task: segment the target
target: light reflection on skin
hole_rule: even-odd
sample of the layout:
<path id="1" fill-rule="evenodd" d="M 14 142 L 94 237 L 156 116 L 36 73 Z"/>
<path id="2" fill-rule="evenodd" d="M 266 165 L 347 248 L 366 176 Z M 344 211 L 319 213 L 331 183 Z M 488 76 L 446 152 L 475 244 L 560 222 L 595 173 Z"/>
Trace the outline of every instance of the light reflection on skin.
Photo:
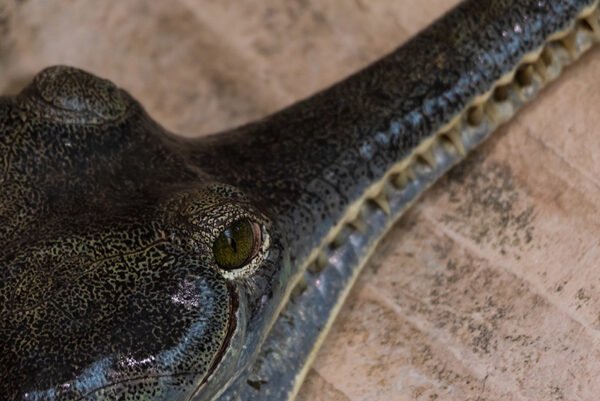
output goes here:
<path id="1" fill-rule="evenodd" d="M 91 389 L 104 386 L 108 383 L 104 374 L 112 363 L 112 358 L 105 358 L 95 363 L 85 370 L 81 375 L 81 379 L 74 384 L 76 390 L 83 392 L 85 392 Z M 24 394 L 24 399 L 27 401 L 40 401 L 48 399 L 53 399 L 57 393 L 56 389 L 50 389 L 50 390 L 30 392 Z M 63 383 L 60 387 L 64 390 L 68 390 L 72 384 L 70 383 Z"/>
<path id="2" fill-rule="evenodd" d="M 189 279 L 179 284 L 179 291 L 171 296 L 172 303 L 182 305 L 188 309 L 193 309 L 197 308 L 201 306 L 201 296 L 197 290 L 197 284 Z"/>
<path id="3" fill-rule="evenodd" d="M 129 367 L 134 367 L 146 364 L 150 364 L 150 363 L 154 362 L 155 358 L 151 356 L 139 360 L 131 357 L 126 357 L 124 363 Z"/>

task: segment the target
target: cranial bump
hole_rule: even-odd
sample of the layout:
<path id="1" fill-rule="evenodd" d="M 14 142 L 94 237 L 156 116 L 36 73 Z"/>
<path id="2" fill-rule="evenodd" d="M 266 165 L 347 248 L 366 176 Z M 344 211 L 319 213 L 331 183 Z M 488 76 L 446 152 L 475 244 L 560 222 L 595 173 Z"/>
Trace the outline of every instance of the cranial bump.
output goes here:
<path id="1" fill-rule="evenodd" d="M 45 69 L 35 76 L 34 81 L 22 92 L 29 98 L 45 109 L 42 114 L 50 116 L 56 115 L 62 117 L 61 113 L 76 119 L 80 123 L 97 124 L 116 120 L 124 116 L 131 101 L 128 96 L 111 82 L 79 69 L 65 66 L 53 66 Z"/>

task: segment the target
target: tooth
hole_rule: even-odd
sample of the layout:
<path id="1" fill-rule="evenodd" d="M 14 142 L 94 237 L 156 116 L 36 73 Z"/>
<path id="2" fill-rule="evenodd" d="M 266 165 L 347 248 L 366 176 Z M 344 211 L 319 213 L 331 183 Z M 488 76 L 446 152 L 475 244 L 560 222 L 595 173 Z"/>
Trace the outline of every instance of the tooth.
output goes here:
<path id="1" fill-rule="evenodd" d="M 576 57 L 578 52 L 577 48 L 576 37 L 575 31 L 572 31 L 566 36 L 560 40 L 560 42 L 564 47 L 567 51 L 571 58 L 575 58 Z"/>
<path id="2" fill-rule="evenodd" d="M 496 124 L 501 124 L 507 121 L 514 113 L 514 107 L 513 103 L 507 101 L 507 102 L 496 103 L 492 103 L 490 112 L 492 121 Z"/>
<path id="3" fill-rule="evenodd" d="M 355 218 L 347 223 L 352 228 L 357 231 L 363 234 L 365 234 L 367 230 L 367 226 L 366 223 L 360 214 Z"/>
<path id="4" fill-rule="evenodd" d="M 459 154 L 460 156 L 464 156 L 466 155 L 466 151 L 463 143 L 461 139 L 461 134 L 455 127 L 445 134 L 445 135 Z"/>
<path id="5" fill-rule="evenodd" d="M 597 38 L 600 33 L 600 23 L 599 25 L 600 14 L 598 9 L 595 9 L 593 13 L 583 20 L 589 25 L 592 30 L 595 37 Z"/>
<path id="6" fill-rule="evenodd" d="M 398 173 L 391 177 L 391 179 L 392 185 L 398 189 L 402 189 L 408 185 L 409 180 L 404 171 Z"/>
<path id="7" fill-rule="evenodd" d="M 545 47 L 542 53 L 542 58 L 547 67 L 547 75 L 549 80 L 554 79 L 559 76 L 562 69 L 562 64 L 560 54 L 560 47 L 553 43 Z M 562 52 L 565 53 L 564 50 Z"/>
<path id="8" fill-rule="evenodd" d="M 428 165 L 432 169 L 436 167 L 436 162 L 435 158 L 431 149 L 428 149 L 422 153 L 419 154 L 419 157 L 423 163 Z"/>
<path id="9" fill-rule="evenodd" d="M 545 83 L 548 79 L 547 70 L 546 65 L 543 59 L 543 57 L 541 57 L 534 63 L 534 67 L 542 79 Z"/>
<path id="10" fill-rule="evenodd" d="M 324 252 L 320 252 L 317 257 L 315 263 L 320 272 L 322 270 L 327 266 L 328 262 L 328 258 L 327 256 Z"/>
<path id="11" fill-rule="evenodd" d="M 478 106 L 473 106 L 468 110 L 467 115 L 467 120 L 468 124 L 472 126 L 476 126 L 480 125 L 483 119 L 483 109 L 482 105 L 476 105 Z"/>
<path id="12" fill-rule="evenodd" d="M 308 287 L 308 285 L 305 278 L 301 277 L 295 286 L 292 290 L 290 296 L 292 300 L 297 298 L 298 296 L 302 295 Z"/>
<path id="13" fill-rule="evenodd" d="M 347 234 L 344 228 L 342 227 L 338 233 L 335 236 L 332 242 L 331 243 L 331 247 L 335 249 L 340 247 L 345 243 L 347 238 Z"/>
<path id="14" fill-rule="evenodd" d="M 309 265 L 307 269 L 309 271 L 312 273 L 316 274 L 320 273 L 323 269 L 323 268 L 319 266 L 315 260 L 310 264 Z"/>
<path id="15" fill-rule="evenodd" d="M 413 181 L 417 178 L 415 173 L 411 165 L 410 165 L 405 168 L 404 172 L 409 181 Z"/>
<path id="16" fill-rule="evenodd" d="M 547 46 L 545 46 L 543 50 L 540 58 L 544 63 L 546 66 L 550 66 L 552 64 L 553 60 L 553 56 L 552 49 Z"/>
<path id="17" fill-rule="evenodd" d="M 584 18 L 577 22 L 578 29 L 583 30 L 588 33 L 594 35 L 594 34 L 597 30 L 597 21 L 596 24 L 596 28 L 594 27 L 594 23 L 593 19 L 588 18 Z"/>
<path id="18" fill-rule="evenodd" d="M 517 82 L 520 86 L 525 87 L 531 85 L 533 81 L 533 67 L 530 63 L 526 65 L 521 67 L 517 70 L 516 77 L 515 77 Z"/>
<path id="19" fill-rule="evenodd" d="M 375 197 L 369 199 L 376 204 L 379 208 L 385 212 L 388 216 L 391 215 L 391 207 L 384 190 L 383 190 Z"/>

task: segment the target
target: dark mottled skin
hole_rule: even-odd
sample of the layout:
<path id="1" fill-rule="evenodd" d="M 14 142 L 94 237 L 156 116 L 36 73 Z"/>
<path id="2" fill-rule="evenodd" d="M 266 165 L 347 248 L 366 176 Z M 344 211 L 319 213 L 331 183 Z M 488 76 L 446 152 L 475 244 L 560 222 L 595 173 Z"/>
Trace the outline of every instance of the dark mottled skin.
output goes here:
<path id="1" fill-rule="evenodd" d="M 588 1 L 473 0 L 463 4 L 389 56 L 326 91 L 254 124 L 189 142 L 169 134 L 149 118 L 137 102 L 110 83 L 73 68 L 57 67 L 42 71 L 19 96 L 0 98 L 0 239 L 0 398 L 10 400 L 164 400 L 211 399 L 229 385 L 254 360 L 287 288 L 307 256 L 343 214 L 347 206 L 388 169 L 506 72 L 510 71 L 524 54 L 539 47 L 550 34 L 564 28 Z M 228 225 L 242 217 L 260 223 L 271 242 L 258 255 L 259 263 L 229 275 L 215 264 L 211 244 Z"/>
<path id="2" fill-rule="evenodd" d="M 0 232 L 5 246 L 0 251 L 2 279 L 0 287 L 1 393 L 12 399 L 52 399 L 52 393 L 37 396 L 34 390 L 45 390 L 76 379 L 90 377 L 89 387 L 81 391 L 64 387 L 59 399 L 86 394 L 95 388 L 114 381 L 131 380 L 127 386 L 112 386 L 96 392 L 94 396 L 115 398 L 135 385 L 141 395 L 143 388 L 163 387 L 165 392 L 184 393 L 197 386 L 230 341 L 236 322 L 235 314 L 254 307 L 263 293 L 263 281 L 276 270 L 267 259 L 259 272 L 232 282 L 223 277 L 212 258 L 212 242 L 227 225 L 244 216 L 270 227 L 268 220 L 239 191 L 227 185 L 215 183 L 187 163 L 178 153 L 176 140 L 163 133 L 128 95 L 102 80 L 75 69 L 55 68 L 43 71 L 19 97 L 2 100 L 0 108 L 3 184 Z M 275 240 L 269 256 L 276 257 L 278 244 Z M 244 308 L 238 312 L 238 300 L 243 300 Z M 100 378 L 97 369 L 107 373 Z M 277 288 L 270 284 L 266 292 Z"/>

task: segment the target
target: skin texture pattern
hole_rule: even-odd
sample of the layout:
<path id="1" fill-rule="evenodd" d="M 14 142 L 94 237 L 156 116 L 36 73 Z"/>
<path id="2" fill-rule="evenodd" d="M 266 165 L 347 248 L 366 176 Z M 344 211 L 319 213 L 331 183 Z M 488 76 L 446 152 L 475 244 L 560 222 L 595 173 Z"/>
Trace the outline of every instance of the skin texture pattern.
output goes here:
<path id="1" fill-rule="evenodd" d="M 58 66 L 45 69 L 17 96 L 0 98 L 0 161 L 3 189 L 0 193 L 0 346 L 0 395 L 6 400 L 293 400 L 311 361 L 354 280 L 380 238 L 421 193 L 511 116 L 600 38 L 598 3 L 593 0 L 473 0 L 464 2 L 394 52 L 329 89 L 254 123 L 200 139 L 185 139 L 167 131 L 151 119 L 136 100 L 110 82 L 73 67 Z"/>

